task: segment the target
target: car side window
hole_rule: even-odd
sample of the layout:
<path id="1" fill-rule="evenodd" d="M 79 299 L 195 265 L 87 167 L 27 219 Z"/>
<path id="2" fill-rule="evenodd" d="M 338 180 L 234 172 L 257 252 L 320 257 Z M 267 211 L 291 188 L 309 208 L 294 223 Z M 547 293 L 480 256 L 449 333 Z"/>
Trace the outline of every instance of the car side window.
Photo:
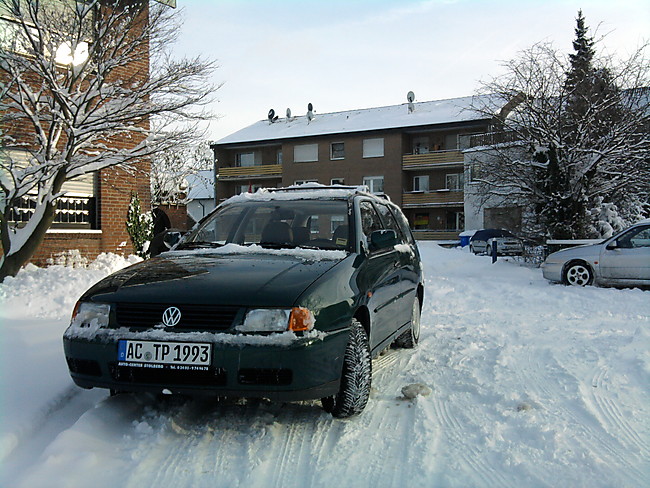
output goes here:
<path id="1" fill-rule="evenodd" d="M 409 244 L 414 244 L 414 240 L 408 221 L 401 211 L 397 210 L 391 210 L 401 230 L 401 232 L 405 240 Z"/>
<path id="2" fill-rule="evenodd" d="M 370 202 L 366 201 L 362 201 L 360 204 L 360 208 L 362 231 L 366 238 L 369 238 L 372 233 L 377 230 L 381 230 L 383 228 L 381 220 L 377 212 L 374 207 Z"/>
<path id="3" fill-rule="evenodd" d="M 377 207 L 379 211 L 382 220 L 384 224 L 384 228 L 394 230 L 396 234 L 398 239 L 402 242 L 404 242 L 404 238 L 401 230 L 398 224 L 390 210 L 388 206 L 380 203 Z"/>
<path id="4" fill-rule="evenodd" d="M 641 227 L 631 230 L 622 236 L 618 240 L 618 245 L 623 248 L 635 248 L 650 247 L 650 226 L 646 227 Z"/>

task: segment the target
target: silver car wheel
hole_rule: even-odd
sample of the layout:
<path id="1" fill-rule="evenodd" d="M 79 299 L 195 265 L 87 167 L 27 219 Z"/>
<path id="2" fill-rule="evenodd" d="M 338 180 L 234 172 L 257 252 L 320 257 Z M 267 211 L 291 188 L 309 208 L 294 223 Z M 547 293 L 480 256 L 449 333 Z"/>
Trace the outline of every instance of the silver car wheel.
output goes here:
<path id="1" fill-rule="evenodd" d="M 565 279 L 567 284 L 574 286 L 585 286 L 591 284 L 592 278 L 592 273 L 590 269 L 585 265 L 580 263 L 576 263 L 569 265 L 565 273 Z"/>

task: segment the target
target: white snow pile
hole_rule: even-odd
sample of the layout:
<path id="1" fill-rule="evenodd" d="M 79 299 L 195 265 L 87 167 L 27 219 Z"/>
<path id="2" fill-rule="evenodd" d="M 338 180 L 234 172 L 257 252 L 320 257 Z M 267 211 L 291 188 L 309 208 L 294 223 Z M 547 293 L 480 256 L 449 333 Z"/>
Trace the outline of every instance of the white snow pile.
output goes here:
<path id="1" fill-rule="evenodd" d="M 0 286 L 5 305 L 0 313 L 2 328 L 0 485 L 19 488 L 58 487 L 293 487 L 369 486 L 386 487 L 647 487 L 650 474 L 650 291 L 635 289 L 574 288 L 546 283 L 539 270 L 520 266 L 513 260 L 500 260 L 492 266 L 490 258 L 420 242 L 427 277 L 420 343 L 415 350 L 391 350 L 374 361 L 372 396 L 363 414 L 345 421 L 333 419 L 314 402 L 286 404 L 266 401 L 162 400 L 152 395 L 127 394 L 109 398 L 105 391 L 78 389 L 70 382 L 60 342 L 75 298 L 100 274 L 95 270 L 29 269 Z"/>

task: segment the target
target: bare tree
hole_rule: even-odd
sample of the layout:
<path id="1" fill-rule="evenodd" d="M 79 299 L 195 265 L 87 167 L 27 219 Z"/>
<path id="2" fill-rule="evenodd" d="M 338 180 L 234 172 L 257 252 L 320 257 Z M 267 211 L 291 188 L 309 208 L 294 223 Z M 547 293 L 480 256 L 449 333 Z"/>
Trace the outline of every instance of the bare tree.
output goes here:
<path id="1" fill-rule="evenodd" d="M 477 171 L 472 172 L 472 180 L 483 201 L 496 198 L 508 204 L 523 206 L 534 218 L 528 232 L 555 238 L 602 237 L 648 212 L 650 184 L 650 76 L 650 66 L 645 45 L 624 62 L 597 55 L 591 50 L 593 42 L 587 38 L 583 17 L 579 14 L 574 45 L 575 53 L 567 58 L 550 44 L 537 44 L 505 64 L 506 71 L 504 75 L 484 84 L 483 91 L 491 96 L 477 98 L 475 109 L 494 120 L 494 138 L 484 152 L 477 151 Z"/>
<path id="2" fill-rule="evenodd" d="M 204 110 L 214 90 L 208 80 L 215 67 L 214 63 L 200 58 L 175 60 L 170 55 L 170 49 L 179 29 L 178 14 L 167 7 L 142 0 L 72 0 L 49 2 L 34 0 L 0 0 L 0 10 L 6 22 L 1 36 L 0 65 L 0 147 L 3 151 L 0 157 L 0 230 L 3 252 L 0 268 L 0 279 L 15 274 L 37 249 L 54 219 L 63 184 L 70 179 L 115 166 L 131 168 L 158 152 L 176 145 L 195 129 L 199 121 L 210 116 Z M 12 212 L 26 195 L 34 200 L 36 207 L 26 224 L 18 226 L 12 220 Z M 14 155 L 17 151 L 28 156 L 19 161 Z"/>

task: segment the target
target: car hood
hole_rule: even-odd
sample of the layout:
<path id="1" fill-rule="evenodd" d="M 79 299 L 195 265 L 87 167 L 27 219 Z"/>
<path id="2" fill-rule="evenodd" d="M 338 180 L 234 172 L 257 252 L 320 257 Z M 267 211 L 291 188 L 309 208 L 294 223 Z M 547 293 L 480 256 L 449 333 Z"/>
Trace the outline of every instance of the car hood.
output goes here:
<path id="1" fill-rule="evenodd" d="M 279 306 L 291 306 L 310 284 L 338 263 L 341 259 L 309 259 L 288 255 L 274 255 L 250 253 L 239 255 L 225 255 L 196 253 L 170 252 L 119 271 L 102 280 L 85 293 L 82 299 L 103 302 L 215 304 L 270 307 Z"/>
<path id="2" fill-rule="evenodd" d="M 557 261 L 564 261 L 568 259 L 575 258 L 588 259 L 597 258 L 600 254 L 603 243 L 592 244 L 576 246 L 558 251 L 551 254 L 546 258 L 546 262 Z"/>

